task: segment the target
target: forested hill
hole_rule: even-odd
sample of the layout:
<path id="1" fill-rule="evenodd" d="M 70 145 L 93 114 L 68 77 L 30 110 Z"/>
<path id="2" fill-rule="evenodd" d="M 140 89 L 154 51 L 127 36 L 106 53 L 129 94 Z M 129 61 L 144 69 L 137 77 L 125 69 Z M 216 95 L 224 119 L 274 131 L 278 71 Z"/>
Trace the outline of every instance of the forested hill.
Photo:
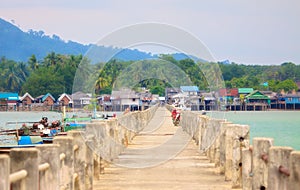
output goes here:
<path id="1" fill-rule="evenodd" d="M 36 31 L 30 30 L 27 32 L 22 31 L 20 28 L 11 23 L 4 20 L 0 18 L 0 57 L 5 57 L 12 60 L 17 61 L 21 61 L 26 62 L 33 54 L 38 60 L 42 59 L 50 53 L 53 52 L 60 54 L 77 55 L 82 54 L 83 56 L 92 45 L 84 45 L 76 42 L 70 41 L 66 42 L 56 35 L 48 36 L 42 31 Z M 151 54 L 143 52 L 136 50 L 126 49 L 114 57 L 124 61 L 133 60 L 137 60 L 143 59 L 152 58 Z M 110 47 L 98 46 L 98 50 L 103 54 L 113 54 L 120 51 L 120 49 Z"/>

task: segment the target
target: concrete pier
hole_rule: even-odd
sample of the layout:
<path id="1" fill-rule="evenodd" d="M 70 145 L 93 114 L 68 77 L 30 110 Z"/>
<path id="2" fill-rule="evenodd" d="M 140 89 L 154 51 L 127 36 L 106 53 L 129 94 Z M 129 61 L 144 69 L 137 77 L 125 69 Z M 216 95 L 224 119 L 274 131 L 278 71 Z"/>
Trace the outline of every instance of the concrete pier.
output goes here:
<path id="1" fill-rule="evenodd" d="M 269 158 L 268 160 L 270 146 L 271 147 L 273 144 L 273 139 L 269 138 L 253 138 L 253 184 L 252 188 L 255 189 L 263 189 L 268 187 L 268 166 Z"/>
<path id="2" fill-rule="evenodd" d="M 290 155 L 293 150 L 292 148 L 288 147 L 278 147 L 274 146 L 269 149 L 269 154 L 268 175 L 268 187 L 269 189 L 280 190 L 286 190 L 288 189 L 288 185 L 290 173 L 288 170 L 289 166 Z"/>
<path id="3" fill-rule="evenodd" d="M 231 183 L 224 181 L 224 177 L 218 174 L 214 165 L 203 152 L 200 152 L 196 143 L 189 135 L 184 132 L 182 127 L 175 127 L 172 122 L 169 112 L 162 108 L 160 108 L 154 118 L 156 122 L 152 123 L 154 125 L 159 125 L 159 129 L 155 126 L 147 126 L 142 133 L 138 134 L 120 156 L 109 165 L 105 170 L 104 174 L 101 175 L 100 180 L 95 181 L 94 185 L 94 189 L 131 189 L 135 190 L 146 189 L 204 189 L 224 190 L 231 189 Z M 184 141 L 177 140 L 172 141 L 175 135 Z M 156 128 L 156 130 L 151 130 L 151 128 Z M 183 146 L 180 146 L 181 142 Z"/>
<path id="4" fill-rule="evenodd" d="M 289 162 L 290 169 L 290 173 L 289 182 L 288 186 L 290 190 L 295 190 L 299 189 L 300 185 L 300 151 L 293 151 L 290 156 L 290 164 Z"/>
<path id="5" fill-rule="evenodd" d="M 69 190 L 116 189 L 210 189 L 279 189 L 296 190 L 300 189 L 300 152 L 287 147 L 279 147 L 273 146 L 273 138 L 259 137 L 254 138 L 251 147 L 249 137 L 250 126 L 233 124 L 229 121 L 211 118 L 196 112 L 182 111 L 180 126 L 176 127 L 172 124 L 171 113 L 163 107 L 154 107 L 141 112 L 132 112 L 108 121 L 94 121 L 86 127 L 86 131 L 71 131 L 65 136 L 55 137 L 52 144 L 34 146 L 30 147 L 15 148 L 0 151 L 0 189 L 6 190 L 65 189 Z M 171 111 L 171 107 L 166 107 Z"/>

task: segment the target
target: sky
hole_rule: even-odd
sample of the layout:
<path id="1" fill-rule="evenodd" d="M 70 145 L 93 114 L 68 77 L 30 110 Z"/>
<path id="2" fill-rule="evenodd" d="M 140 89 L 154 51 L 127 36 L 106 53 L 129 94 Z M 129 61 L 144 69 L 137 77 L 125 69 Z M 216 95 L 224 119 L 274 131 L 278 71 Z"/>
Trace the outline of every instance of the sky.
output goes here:
<path id="1" fill-rule="evenodd" d="M 236 63 L 243 64 L 257 64 L 276 65 L 286 62 L 293 62 L 300 65 L 300 0 L 294 0 L 175 0 L 112 0 L 108 1 L 98 0 L 86 0 L 88 1 L 77 0 L 0 0 L 0 17 L 8 21 L 14 22 L 18 26 L 25 31 L 32 29 L 37 31 L 41 30 L 50 35 L 54 34 L 59 36 L 66 41 L 70 40 L 85 44 L 93 43 L 94 44 L 114 31 L 134 24 L 151 22 L 171 25 L 186 31 L 201 41 L 209 50 L 217 61 L 229 60 Z"/>

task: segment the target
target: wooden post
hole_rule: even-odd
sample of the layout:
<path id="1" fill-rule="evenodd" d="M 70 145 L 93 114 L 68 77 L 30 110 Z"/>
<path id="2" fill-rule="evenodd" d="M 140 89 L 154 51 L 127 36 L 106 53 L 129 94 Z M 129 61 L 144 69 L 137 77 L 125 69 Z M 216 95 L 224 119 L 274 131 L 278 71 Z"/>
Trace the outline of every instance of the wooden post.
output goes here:
<path id="1" fill-rule="evenodd" d="M 40 165 L 49 163 L 49 168 L 44 171 L 40 171 L 39 173 L 40 181 L 40 189 L 46 190 L 59 189 L 60 175 L 59 176 L 60 166 L 60 162 L 59 153 L 58 148 L 59 150 L 59 145 L 57 144 L 42 144 L 44 145 L 39 145 L 35 147 L 40 151 L 40 161 L 39 163 Z"/>
<path id="2" fill-rule="evenodd" d="M 268 174 L 268 189 L 277 190 L 287 190 L 287 187 L 289 178 L 286 174 L 280 173 L 279 169 L 280 165 L 282 170 L 282 166 L 283 167 L 289 168 L 289 160 L 290 154 L 293 150 L 292 148 L 288 147 L 276 147 L 274 146 L 269 149 L 269 155 Z"/>
<path id="3" fill-rule="evenodd" d="M 59 153 L 61 162 L 60 175 L 60 189 L 67 189 L 74 190 L 73 186 L 74 162 L 74 153 L 73 146 L 74 148 L 73 138 L 69 136 L 56 136 L 53 140 L 53 144 L 59 144 Z"/>
<path id="4" fill-rule="evenodd" d="M 3 190 L 9 190 L 10 185 L 9 183 L 10 167 L 10 160 L 8 155 L 1 155 L 0 153 L 0 174 L 1 178 L 0 183 L 0 189 Z"/>
<path id="5" fill-rule="evenodd" d="M 289 181 L 288 188 L 290 190 L 298 190 L 300 187 L 300 151 L 292 151 L 290 157 L 290 161 L 289 165 L 290 171 Z"/>
<path id="6" fill-rule="evenodd" d="M 267 160 L 269 149 L 273 144 L 273 139 L 271 138 L 253 138 L 253 184 L 252 188 L 255 189 L 260 189 L 267 188 L 268 182 L 268 168 L 267 166 L 268 160 Z"/>
<path id="7" fill-rule="evenodd" d="M 25 170 L 27 174 L 25 178 L 18 182 L 12 184 L 12 186 L 11 186 L 13 190 L 18 190 L 23 188 L 33 190 L 38 190 L 39 188 L 39 180 L 38 182 L 39 174 L 38 170 L 39 158 L 39 153 L 37 149 L 35 148 L 12 148 L 10 152 L 10 161 L 11 159 L 10 166 L 10 173 L 12 173 L 17 172 L 21 170 Z"/>

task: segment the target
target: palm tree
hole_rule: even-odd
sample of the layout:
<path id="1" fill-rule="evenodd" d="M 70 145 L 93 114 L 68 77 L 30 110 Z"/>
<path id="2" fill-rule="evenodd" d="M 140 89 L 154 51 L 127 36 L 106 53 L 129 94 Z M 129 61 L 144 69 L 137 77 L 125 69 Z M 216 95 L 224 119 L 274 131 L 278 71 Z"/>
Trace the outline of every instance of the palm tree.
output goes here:
<path id="1" fill-rule="evenodd" d="M 24 81 L 20 75 L 19 74 L 17 66 L 14 64 L 15 65 L 10 65 L 5 71 L 5 83 L 6 85 L 8 90 L 16 92 L 20 91 L 21 85 Z"/>
<path id="2" fill-rule="evenodd" d="M 53 52 L 49 53 L 44 59 L 44 63 L 42 63 L 46 66 L 52 66 L 57 64 L 58 58 L 56 54 L 54 53 L 56 52 Z"/>
<path id="3" fill-rule="evenodd" d="M 99 93 L 100 93 L 100 90 L 108 86 L 109 85 L 109 81 L 106 79 L 108 78 L 100 77 L 96 80 L 95 85 L 95 91 Z"/>
<path id="4" fill-rule="evenodd" d="M 24 82 L 29 75 L 29 71 L 27 65 L 25 63 L 21 62 L 21 64 L 20 62 L 17 68 L 17 71 L 19 75 L 23 82 Z"/>
<path id="5" fill-rule="evenodd" d="M 29 58 L 28 62 L 29 68 L 33 71 L 37 69 L 38 67 L 38 62 L 35 55 L 33 55 Z"/>

